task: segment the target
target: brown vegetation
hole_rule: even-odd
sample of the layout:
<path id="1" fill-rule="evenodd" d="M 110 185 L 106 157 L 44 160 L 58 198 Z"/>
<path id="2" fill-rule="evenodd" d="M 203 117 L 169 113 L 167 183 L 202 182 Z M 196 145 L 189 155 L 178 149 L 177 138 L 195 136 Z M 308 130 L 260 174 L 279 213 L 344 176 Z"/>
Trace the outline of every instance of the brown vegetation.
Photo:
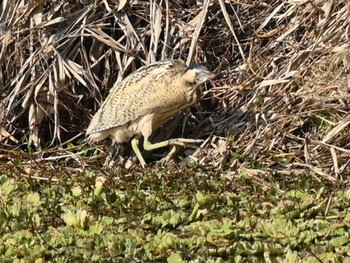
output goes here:
<path id="1" fill-rule="evenodd" d="M 3 2 L 0 11 L 0 95 L 2 100 L 0 106 L 0 139 L 3 150 L 24 145 L 51 146 L 51 155 L 60 155 L 67 142 L 72 141 L 78 143 L 84 136 L 84 131 L 92 115 L 115 82 L 120 80 L 129 73 L 144 64 L 168 58 L 178 58 L 207 65 L 217 76 L 208 86 L 198 107 L 187 113 L 178 132 L 185 131 L 186 137 L 207 139 L 201 148 L 191 156 L 201 164 L 210 164 L 218 167 L 235 168 L 235 173 L 243 169 L 254 175 L 256 167 L 279 174 L 298 174 L 309 173 L 326 178 L 333 182 L 340 177 L 349 173 L 349 106 L 350 94 L 349 63 L 350 59 L 349 42 L 350 3 L 346 1 L 223 1 L 129 1 L 64 1 L 20 1 L 8 0 Z M 16 153 L 7 151 L 5 157 Z M 178 121 L 168 124 L 180 126 Z"/>

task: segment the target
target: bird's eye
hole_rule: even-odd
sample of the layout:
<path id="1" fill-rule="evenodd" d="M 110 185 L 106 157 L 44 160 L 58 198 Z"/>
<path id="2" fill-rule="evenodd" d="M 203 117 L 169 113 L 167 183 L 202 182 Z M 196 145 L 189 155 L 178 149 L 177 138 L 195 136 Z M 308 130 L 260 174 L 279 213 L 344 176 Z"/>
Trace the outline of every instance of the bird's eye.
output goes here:
<path id="1" fill-rule="evenodd" d="M 192 85 L 196 83 L 197 81 L 194 79 L 188 79 L 190 80 L 186 80 L 186 83 L 190 85 Z"/>

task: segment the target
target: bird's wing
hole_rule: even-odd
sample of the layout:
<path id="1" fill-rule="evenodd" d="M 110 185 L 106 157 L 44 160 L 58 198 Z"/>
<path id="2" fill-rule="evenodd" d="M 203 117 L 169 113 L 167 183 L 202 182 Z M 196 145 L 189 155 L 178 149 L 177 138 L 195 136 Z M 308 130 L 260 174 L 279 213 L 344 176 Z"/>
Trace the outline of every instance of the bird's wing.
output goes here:
<path id="1" fill-rule="evenodd" d="M 171 103 L 176 104 L 181 104 L 182 98 L 169 98 L 169 91 L 175 90 L 174 84 L 173 80 L 186 70 L 186 64 L 180 60 L 158 62 L 142 67 L 128 76 L 115 87 L 113 89 L 94 116 L 87 130 L 87 134 L 98 132 L 129 123 L 137 122 L 139 119 L 148 114 L 158 113 L 163 110 L 167 110 Z"/>

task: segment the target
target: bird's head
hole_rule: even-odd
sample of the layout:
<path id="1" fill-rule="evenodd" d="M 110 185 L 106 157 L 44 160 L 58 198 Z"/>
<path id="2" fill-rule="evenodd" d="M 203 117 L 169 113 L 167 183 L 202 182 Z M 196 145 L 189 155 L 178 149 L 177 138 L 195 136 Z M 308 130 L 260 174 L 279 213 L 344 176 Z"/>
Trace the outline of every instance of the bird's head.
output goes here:
<path id="1" fill-rule="evenodd" d="M 206 81 L 214 77 L 215 75 L 214 73 L 210 72 L 206 66 L 201 65 L 191 64 L 192 65 L 188 66 L 183 74 L 183 76 L 187 82 L 191 83 L 192 84 L 196 87 L 197 87 Z"/>

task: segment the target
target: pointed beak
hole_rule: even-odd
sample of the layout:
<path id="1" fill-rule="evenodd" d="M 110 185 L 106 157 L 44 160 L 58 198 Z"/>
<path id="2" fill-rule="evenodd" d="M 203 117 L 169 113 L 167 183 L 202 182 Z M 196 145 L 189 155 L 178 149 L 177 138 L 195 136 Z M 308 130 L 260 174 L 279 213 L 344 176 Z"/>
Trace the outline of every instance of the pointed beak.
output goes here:
<path id="1" fill-rule="evenodd" d="M 209 70 L 207 74 L 208 74 L 208 79 L 211 79 L 215 77 L 217 75 L 211 72 Z"/>
<path id="2" fill-rule="evenodd" d="M 213 73 L 208 70 L 209 71 L 205 70 L 207 71 L 202 71 L 197 73 L 196 78 L 198 83 L 203 83 L 208 80 L 213 78 L 217 75 Z"/>

